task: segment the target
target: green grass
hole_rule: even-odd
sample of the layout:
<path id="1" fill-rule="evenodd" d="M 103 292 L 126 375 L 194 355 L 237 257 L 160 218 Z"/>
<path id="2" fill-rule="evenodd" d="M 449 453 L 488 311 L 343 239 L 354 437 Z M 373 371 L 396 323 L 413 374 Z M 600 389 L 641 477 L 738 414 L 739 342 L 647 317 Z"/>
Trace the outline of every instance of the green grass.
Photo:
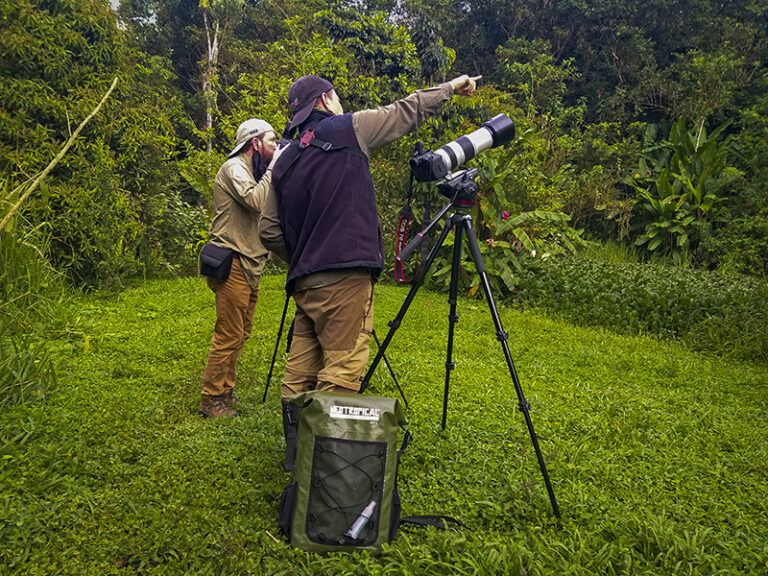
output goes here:
<path id="1" fill-rule="evenodd" d="M 409 416 L 415 437 L 400 466 L 400 486 L 405 514 L 443 513 L 462 519 L 474 531 L 403 530 L 379 557 L 365 553 L 313 555 L 288 547 L 277 528 L 277 502 L 289 477 L 281 468 L 283 443 L 278 404 L 279 364 L 266 405 L 261 400 L 283 301 L 281 277 L 265 277 L 253 335 L 241 359 L 239 383 L 243 417 L 224 421 L 205 421 L 196 416 L 202 374 L 214 319 L 213 297 L 200 278 L 150 282 L 113 296 L 82 299 L 83 338 L 50 341 L 57 364 L 57 392 L 37 402 L 5 406 L 0 413 L 0 574 L 479 574 L 699 574 L 768 574 L 768 367 L 705 356 L 673 343 L 571 326 L 544 316 L 503 307 L 501 315 L 564 519 L 557 526 L 506 367 L 484 303 L 460 300 L 447 431 L 440 430 L 448 308 L 445 295 L 421 291 L 387 352 L 411 405 Z M 407 292 L 400 287 L 378 286 L 376 324 L 381 338 Z M 374 378 L 371 393 L 397 395 L 383 364 Z"/>

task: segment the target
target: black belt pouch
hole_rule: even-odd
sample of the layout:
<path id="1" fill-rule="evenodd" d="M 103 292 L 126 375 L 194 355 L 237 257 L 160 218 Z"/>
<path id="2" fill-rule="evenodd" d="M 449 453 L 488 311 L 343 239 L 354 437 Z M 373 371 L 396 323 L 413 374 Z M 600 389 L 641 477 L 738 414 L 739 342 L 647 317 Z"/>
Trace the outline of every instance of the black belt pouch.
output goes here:
<path id="1" fill-rule="evenodd" d="M 208 243 L 204 245 L 200 255 L 200 274 L 218 281 L 226 281 L 229 276 L 233 258 L 237 254 L 234 250 Z"/>

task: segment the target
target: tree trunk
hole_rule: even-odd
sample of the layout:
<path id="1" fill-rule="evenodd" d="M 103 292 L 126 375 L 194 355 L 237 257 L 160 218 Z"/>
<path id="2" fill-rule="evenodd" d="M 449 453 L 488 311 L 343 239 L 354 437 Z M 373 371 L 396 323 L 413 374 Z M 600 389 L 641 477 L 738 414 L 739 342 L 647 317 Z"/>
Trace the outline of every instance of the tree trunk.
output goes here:
<path id="1" fill-rule="evenodd" d="M 202 10 L 207 40 L 207 57 L 204 67 L 202 77 L 202 86 L 205 103 L 205 121 L 202 129 L 206 132 L 207 150 L 209 156 L 212 152 L 213 130 L 213 113 L 216 107 L 216 93 L 214 84 L 217 68 L 219 47 L 218 42 L 219 23 L 217 19 L 213 26 L 213 34 L 211 37 L 211 29 L 208 19 L 208 10 L 206 6 L 202 6 Z"/>

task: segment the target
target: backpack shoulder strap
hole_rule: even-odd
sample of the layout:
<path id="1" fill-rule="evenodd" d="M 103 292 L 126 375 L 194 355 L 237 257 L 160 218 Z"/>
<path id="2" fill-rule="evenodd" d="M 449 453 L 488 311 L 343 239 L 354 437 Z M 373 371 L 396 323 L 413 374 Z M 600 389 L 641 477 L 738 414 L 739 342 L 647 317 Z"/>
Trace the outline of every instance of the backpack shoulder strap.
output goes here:
<path id="1" fill-rule="evenodd" d="M 289 171 L 303 150 L 299 148 L 299 140 L 292 140 L 287 146 L 274 166 L 272 170 L 272 177 L 275 182 L 279 182 Z"/>
<path id="2" fill-rule="evenodd" d="M 447 529 L 452 522 L 456 527 L 464 528 L 468 530 L 474 531 L 468 527 L 461 521 L 452 517 L 444 515 L 417 515 L 404 517 L 399 519 L 398 526 L 406 524 L 429 526 L 441 529 Z M 412 435 L 410 431 L 406 430 L 401 448 L 397 451 L 398 463 L 400 458 L 405 452 L 409 444 L 412 439 Z"/>
<path id="3" fill-rule="evenodd" d="M 273 177 L 277 182 L 288 172 L 304 150 L 310 146 L 317 148 L 325 152 L 338 151 L 358 157 L 368 163 L 369 159 L 361 150 L 346 145 L 336 146 L 331 143 L 315 137 L 314 126 L 309 126 L 298 139 L 291 140 L 286 149 L 282 154 L 277 164 L 273 169 Z"/>
<path id="4" fill-rule="evenodd" d="M 302 150 L 306 149 L 308 146 L 312 146 L 325 152 L 340 151 L 364 159 L 367 163 L 369 159 L 361 150 L 345 145 L 335 145 L 330 142 L 322 140 L 314 135 L 314 130 L 307 129 L 301 137 L 299 147 Z"/>
<path id="5" fill-rule="evenodd" d="M 409 524 L 435 527 L 441 529 L 447 529 L 450 523 L 458 527 L 473 531 L 472 529 L 468 527 L 461 521 L 452 517 L 443 515 L 417 515 L 415 516 L 409 516 L 401 518 L 399 523 L 400 525 Z"/>

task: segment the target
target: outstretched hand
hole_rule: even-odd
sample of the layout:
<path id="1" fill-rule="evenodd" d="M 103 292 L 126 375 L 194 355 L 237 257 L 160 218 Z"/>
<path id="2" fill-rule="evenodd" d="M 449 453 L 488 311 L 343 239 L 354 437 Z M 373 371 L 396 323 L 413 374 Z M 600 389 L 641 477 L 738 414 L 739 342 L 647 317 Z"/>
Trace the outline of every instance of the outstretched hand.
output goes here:
<path id="1" fill-rule="evenodd" d="M 478 82 L 482 77 L 482 76 L 471 77 L 467 75 L 462 75 L 450 81 L 450 84 L 455 94 L 467 96 L 471 96 L 475 90 Z"/>

